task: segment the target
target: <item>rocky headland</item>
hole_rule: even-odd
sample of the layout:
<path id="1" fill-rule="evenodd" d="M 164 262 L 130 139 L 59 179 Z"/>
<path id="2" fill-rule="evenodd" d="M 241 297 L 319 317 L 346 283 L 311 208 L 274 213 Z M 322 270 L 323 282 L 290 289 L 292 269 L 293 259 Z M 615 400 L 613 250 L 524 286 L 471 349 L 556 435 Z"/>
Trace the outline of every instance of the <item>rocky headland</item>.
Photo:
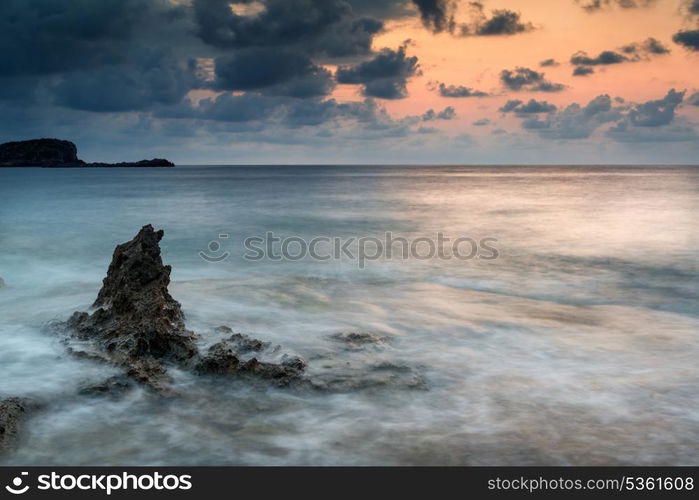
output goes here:
<path id="1" fill-rule="evenodd" d="M 105 163 L 88 163 L 78 158 L 76 145 L 69 141 L 56 139 L 44 138 L 32 140 L 9 142 L 0 145 L 0 167 L 33 167 L 56 168 L 79 168 L 96 167 L 100 168 L 121 167 L 174 167 L 173 163 L 165 159 L 142 160 L 137 162 Z"/>

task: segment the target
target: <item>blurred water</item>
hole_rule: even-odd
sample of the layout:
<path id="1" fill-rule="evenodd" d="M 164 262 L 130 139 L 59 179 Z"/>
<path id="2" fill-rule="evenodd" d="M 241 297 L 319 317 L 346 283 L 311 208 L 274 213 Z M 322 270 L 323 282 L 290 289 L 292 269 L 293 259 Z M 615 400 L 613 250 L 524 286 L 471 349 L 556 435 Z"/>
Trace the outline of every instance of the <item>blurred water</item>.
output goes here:
<path id="1" fill-rule="evenodd" d="M 8 285 L 0 290 L 0 396 L 27 395 L 46 401 L 46 409 L 30 420 L 22 447 L 3 464 L 696 464 L 699 457 L 699 228 L 699 169 L 687 167 L 298 167 L 178 167 L 174 169 L 0 169 L 0 275 Z M 203 345 L 214 341 L 213 327 L 224 324 L 278 344 L 310 361 L 310 376 L 322 375 L 328 362 L 347 362 L 359 369 L 383 363 L 420 370 L 428 390 L 410 389 L 400 386 L 332 393 L 252 387 L 237 381 L 207 381 L 176 373 L 179 397 L 162 401 L 138 390 L 118 402 L 75 396 L 80 385 L 112 375 L 110 368 L 67 356 L 61 343 L 42 329 L 47 322 L 87 308 L 97 293 L 115 245 L 129 239 L 147 222 L 164 229 L 163 258 L 173 266 L 171 292 L 183 305 L 190 327 L 203 333 Z M 439 230 L 450 237 L 497 238 L 498 260 L 378 260 L 360 270 L 354 261 L 244 261 L 242 239 L 271 231 L 282 236 L 382 237 L 388 231 L 407 238 L 434 237 Z M 346 330 L 371 331 L 389 337 L 385 345 L 349 352 L 328 336 Z M 222 233 L 231 234 L 221 245 L 232 256 L 218 264 L 205 262 L 197 254 Z"/>

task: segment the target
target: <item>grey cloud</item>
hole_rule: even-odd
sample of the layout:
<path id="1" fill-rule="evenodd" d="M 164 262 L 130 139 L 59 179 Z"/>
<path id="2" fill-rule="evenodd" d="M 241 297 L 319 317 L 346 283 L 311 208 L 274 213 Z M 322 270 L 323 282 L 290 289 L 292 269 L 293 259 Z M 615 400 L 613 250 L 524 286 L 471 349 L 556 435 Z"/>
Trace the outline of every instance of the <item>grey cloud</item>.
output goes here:
<path id="1" fill-rule="evenodd" d="M 564 90 L 565 86 L 561 84 L 549 82 L 545 77 L 544 73 L 538 72 L 528 68 L 522 67 L 518 67 L 513 70 L 503 70 L 500 74 L 500 79 L 504 86 L 512 90 L 518 91 L 520 90 L 550 92 L 558 92 Z"/>
<path id="2" fill-rule="evenodd" d="M 538 64 L 542 67 L 554 67 L 559 66 L 559 64 L 555 59 L 551 58 L 543 60 Z"/>
<path id="3" fill-rule="evenodd" d="M 387 99 L 399 99 L 407 96 L 406 86 L 408 79 L 419 73 L 418 57 L 406 55 L 406 46 L 402 45 L 398 50 L 384 48 L 371 59 L 350 67 L 341 67 L 337 69 L 336 78 L 339 83 L 350 84 L 359 84 L 363 86 L 363 92 L 365 96 Z"/>
<path id="4" fill-rule="evenodd" d="M 627 118 L 631 125 L 643 127 L 656 127 L 668 124 L 672 122 L 675 116 L 675 111 L 677 107 L 683 100 L 686 91 L 678 92 L 672 88 L 662 99 L 654 100 L 635 105 L 628 113 Z"/>
<path id="5" fill-rule="evenodd" d="M 222 48 L 273 47 L 295 47 L 308 52 L 340 57 L 368 53 L 374 36 L 382 29 L 383 23 L 376 19 L 356 16 L 350 4 L 342 0 L 307 0 L 291 2 L 287 0 L 262 0 L 263 10 L 255 15 L 245 15 L 237 14 L 231 9 L 229 0 L 193 0 L 193 7 L 198 28 L 197 32 L 203 41 L 213 46 Z M 247 0 L 239 3 L 252 3 Z"/>
<path id="6" fill-rule="evenodd" d="M 306 55 L 284 49 L 253 48 L 237 51 L 233 54 L 216 59 L 215 66 L 215 79 L 212 84 L 216 90 L 254 90 L 263 89 L 272 94 L 299 97 L 308 97 L 328 94 L 334 87 L 334 82 L 329 71 L 317 65 Z"/>
<path id="7" fill-rule="evenodd" d="M 460 34 L 463 36 L 471 36 L 469 35 L 482 36 L 511 35 L 530 31 L 534 29 L 533 23 L 522 21 L 520 13 L 506 9 L 497 9 L 492 11 L 490 17 L 486 16 L 484 4 L 478 1 L 473 1 L 469 3 L 471 11 L 471 22 L 460 25 Z"/>
<path id="8" fill-rule="evenodd" d="M 454 14 L 456 9 L 457 2 L 454 0 L 412 0 L 419 10 L 422 21 L 425 26 L 432 31 L 438 33 L 444 31 L 450 32 L 454 30 L 455 24 Z"/>
<path id="9" fill-rule="evenodd" d="M 678 44 L 683 46 L 688 49 L 694 51 L 699 51 L 699 29 L 697 30 L 683 30 L 678 32 L 673 35 L 673 41 Z"/>
<path id="10" fill-rule="evenodd" d="M 88 71 L 83 70 L 61 76 L 51 88 L 57 104 L 75 109 L 100 112 L 112 112 L 142 110 L 147 109 L 155 105 L 178 103 L 191 89 L 202 85 L 197 73 L 196 63 L 192 60 L 183 62 L 174 57 L 169 51 L 155 51 L 139 54 L 138 59 L 129 65 L 108 66 Z"/>
<path id="11" fill-rule="evenodd" d="M 630 9 L 648 7 L 655 3 L 656 0 L 576 0 L 576 3 L 580 4 L 586 11 L 591 13 L 613 7 L 616 7 L 624 9 Z"/>
<path id="12" fill-rule="evenodd" d="M 611 98 L 607 95 L 599 95 L 583 107 L 576 103 L 570 105 L 554 113 L 548 114 L 545 119 L 535 118 L 528 118 L 522 123 L 523 129 L 535 131 L 541 138 L 553 139 L 582 139 L 587 138 L 602 124 L 613 122 L 622 116 L 620 109 L 612 107 Z"/>
<path id="13" fill-rule="evenodd" d="M 456 112 L 455 108 L 449 106 L 438 112 L 432 109 L 430 109 L 424 113 L 421 117 L 423 121 L 446 120 L 453 120 L 456 116 Z"/>
<path id="14" fill-rule="evenodd" d="M 588 138 L 596 130 L 604 124 L 613 124 L 606 132 L 607 136 L 619 142 L 665 142 L 695 140 L 697 136 L 695 131 L 690 125 L 677 125 L 673 123 L 676 118 L 675 111 L 682 101 L 685 93 L 671 89 L 663 98 L 635 104 L 614 106 L 609 95 L 600 95 L 583 107 L 575 103 L 555 112 L 548 113 L 543 119 L 538 117 L 526 118 L 527 114 L 518 114 L 523 117 L 522 128 L 531 131 L 546 139 L 581 139 Z"/>
<path id="15" fill-rule="evenodd" d="M 491 123 L 490 119 L 486 118 L 483 118 L 472 122 L 472 125 L 480 127 L 489 125 Z"/>
<path id="16" fill-rule="evenodd" d="M 607 50 L 602 52 L 595 57 L 590 57 L 583 50 L 573 55 L 570 60 L 571 64 L 576 65 L 594 66 L 595 65 L 605 65 L 618 64 L 629 60 L 623 55 L 616 52 Z"/>
<path id="17" fill-rule="evenodd" d="M 486 97 L 490 95 L 488 93 L 470 88 L 471 87 L 450 85 L 448 86 L 443 83 L 440 83 L 438 88 L 439 94 L 443 97 L 454 98 L 477 97 Z"/>
<path id="18" fill-rule="evenodd" d="M 590 74 L 594 73 L 594 69 L 590 67 L 584 66 L 577 66 L 573 71 L 573 76 L 586 76 Z"/>
<path id="19" fill-rule="evenodd" d="M 498 110 L 502 112 L 513 112 L 519 115 L 535 114 L 542 113 L 549 113 L 557 110 L 557 106 L 546 101 L 538 101 L 534 99 L 530 99 L 527 103 L 520 100 L 510 100 Z"/>

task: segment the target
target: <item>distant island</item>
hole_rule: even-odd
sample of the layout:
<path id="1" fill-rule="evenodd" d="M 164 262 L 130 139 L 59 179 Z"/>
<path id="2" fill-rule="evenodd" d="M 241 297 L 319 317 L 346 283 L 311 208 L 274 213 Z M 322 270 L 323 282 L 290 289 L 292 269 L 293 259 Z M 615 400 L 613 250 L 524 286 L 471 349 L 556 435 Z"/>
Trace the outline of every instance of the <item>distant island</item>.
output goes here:
<path id="1" fill-rule="evenodd" d="M 44 138 L 24 141 L 8 142 L 0 145 L 0 167 L 32 167 L 55 168 L 78 168 L 99 167 L 103 168 L 116 167 L 173 167 L 174 163 L 164 159 L 141 160 L 136 162 L 106 163 L 88 163 L 78 158 L 76 145 L 70 141 L 55 139 Z"/>

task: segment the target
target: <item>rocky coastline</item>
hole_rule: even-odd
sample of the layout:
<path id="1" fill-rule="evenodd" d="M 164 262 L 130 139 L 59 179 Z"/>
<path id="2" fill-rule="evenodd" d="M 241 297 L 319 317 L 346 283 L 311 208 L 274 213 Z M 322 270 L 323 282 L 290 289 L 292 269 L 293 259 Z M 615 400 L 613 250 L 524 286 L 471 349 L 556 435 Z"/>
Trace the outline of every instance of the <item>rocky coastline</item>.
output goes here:
<path id="1" fill-rule="evenodd" d="M 69 141 L 56 139 L 45 138 L 22 141 L 8 142 L 0 145 L 0 167 L 31 167 L 54 168 L 129 168 L 152 167 L 173 167 L 175 164 L 165 159 L 158 158 L 133 162 L 105 163 L 98 162 L 88 163 L 78 158 L 76 145 Z"/>

